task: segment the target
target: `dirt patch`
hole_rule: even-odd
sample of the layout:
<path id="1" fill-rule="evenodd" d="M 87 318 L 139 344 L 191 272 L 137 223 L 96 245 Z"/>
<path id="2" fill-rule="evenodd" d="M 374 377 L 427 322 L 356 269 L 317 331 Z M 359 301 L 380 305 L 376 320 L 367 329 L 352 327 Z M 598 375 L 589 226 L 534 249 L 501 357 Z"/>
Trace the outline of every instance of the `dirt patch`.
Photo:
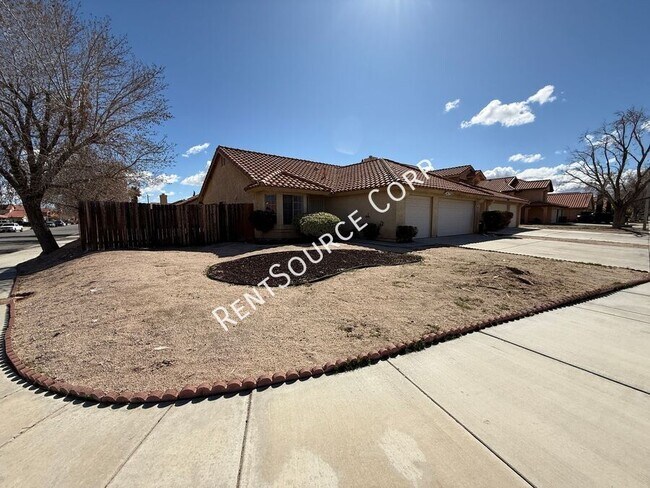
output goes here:
<path id="1" fill-rule="evenodd" d="M 225 332 L 210 313 L 215 306 L 227 306 L 251 290 L 250 286 L 231 285 L 207 278 L 205 271 L 210 265 L 241 257 L 244 247 L 233 245 L 190 251 L 113 251 L 89 254 L 18 278 L 18 292 L 28 294 L 16 304 L 16 319 L 13 335 L 14 349 L 27 365 L 58 380 L 106 390 L 152 390 L 295 369 L 366 352 L 392 342 L 407 342 L 429 332 L 452 329 L 481 319 L 544 304 L 550 300 L 645 276 L 642 272 L 457 248 L 438 248 L 417 252 L 423 261 L 410 264 L 359 269 L 303 286 L 279 289 L 244 320 Z M 258 250 L 249 255 L 274 252 L 278 249 Z M 301 251 L 297 246 L 285 246 L 282 250 Z"/>
<path id="2" fill-rule="evenodd" d="M 392 266 L 420 262 L 423 257 L 412 254 L 401 254 L 379 251 L 350 249 L 334 250 L 329 253 L 325 250 L 310 248 L 302 251 L 271 252 L 248 256 L 215 264 L 209 267 L 207 271 L 207 276 L 212 279 L 238 285 L 256 285 L 266 278 L 268 286 L 274 287 L 286 285 L 287 281 L 290 287 L 313 282 L 332 277 L 349 270 L 380 266 Z M 289 276 L 289 265 L 299 276 L 291 275 L 289 279 L 276 275 L 283 273 Z M 269 267 L 279 265 L 274 270 L 274 276 L 269 276 Z"/>

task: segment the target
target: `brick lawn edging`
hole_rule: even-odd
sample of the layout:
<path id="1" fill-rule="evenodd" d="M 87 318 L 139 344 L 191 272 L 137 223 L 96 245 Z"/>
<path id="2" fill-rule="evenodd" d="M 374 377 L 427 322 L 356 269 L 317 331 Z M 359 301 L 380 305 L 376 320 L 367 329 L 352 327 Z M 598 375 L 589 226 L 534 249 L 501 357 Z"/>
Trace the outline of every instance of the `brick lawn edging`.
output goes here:
<path id="1" fill-rule="evenodd" d="M 5 354 L 17 374 L 26 381 L 54 393 L 107 404 L 131 404 L 167 402 L 234 393 L 282 384 L 354 369 L 368 365 L 387 358 L 417 350 L 456 338 L 466 334 L 547 311 L 560 308 L 604 296 L 622 290 L 650 282 L 650 274 L 645 277 L 624 283 L 602 287 L 592 291 L 580 293 L 521 311 L 497 316 L 444 332 L 426 334 L 408 343 L 387 344 L 382 347 L 354 357 L 340 358 L 323 364 L 271 374 L 262 374 L 256 379 L 252 377 L 231 379 L 227 381 L 221 380 L 211 383 L 202 383 L 198 385 L 186 385 L 181 388 L 137 392 L 125 391 L 119 392 L 94 389 L 57 380 L 33 370 L 16 355 L 13 346 L 12 335 L 15 318 L 15 294 L 16 280 L 14 280 L 8 304 L 9 319 L 5 334 Z"/>

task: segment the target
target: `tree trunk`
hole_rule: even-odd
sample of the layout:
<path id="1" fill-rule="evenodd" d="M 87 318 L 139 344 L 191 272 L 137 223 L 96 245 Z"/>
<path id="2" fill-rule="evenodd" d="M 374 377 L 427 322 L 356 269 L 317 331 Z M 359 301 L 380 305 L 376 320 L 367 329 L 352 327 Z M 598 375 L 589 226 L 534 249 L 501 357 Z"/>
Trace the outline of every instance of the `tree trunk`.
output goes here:
<path id="1" fill-rule="evenodd" d="M 616 205 L 613 210 L 613 217 L 612 226 L 615 228 L 621 228 L 625 223 L 626 212 L 626 208 Z"/>
<path id="2" fill-rule="evenodd" d="M 55 239 L 47 225 L 41 211 L 41 199 L 38 198 L 22 200 L 28 219 L 42 249 L 45 254 L 52 252 L 58 249 L 59 247 Z"/>

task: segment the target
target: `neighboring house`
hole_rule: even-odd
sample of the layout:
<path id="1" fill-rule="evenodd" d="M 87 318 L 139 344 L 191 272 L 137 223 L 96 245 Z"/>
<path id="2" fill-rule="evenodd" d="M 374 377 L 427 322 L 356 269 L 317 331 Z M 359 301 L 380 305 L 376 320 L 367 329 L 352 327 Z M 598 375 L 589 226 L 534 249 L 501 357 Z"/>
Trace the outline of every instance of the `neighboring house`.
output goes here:
<path id="1" fill-rule="evenodd" d="M 418 167 L 371 156 L 355 164 L 341 166 L 220 146 L 216 150 L 198 198 L 198 204 L 227 203 L 252 203 L 255 209 L 266 209 L 277 213 L 276 227 L 264 235 L 256 231 L 256 237 L 276 239 L 296 237 L 294 219 L 302 214 L 323 211 L 332 213 L 343 219 L 356 209 L 365 222 L 383 223 L 380 238 L 394 241 L 397 225 L 412 225 L 418 228 L 417 238 L 473 233 L 477 231 L 481 213 L 496 201 L 510 208 L 517 217 L 524 200 L 432 174 L 425 180 Z M 406 197 L 398 202 L 391 200 L 386 191 L 389 184 L 400 182 L 407 188 Z M 402 176 L 409 170 L 416 172 L 423 181 L 411 192 Z M 380 189 L 373 200 L 379 208 L 391 207 L 382 214 L 372 207 L 367 194 L 373 189 Z"/>
<path id="2" fill-rule="evenodd" d="M 547 197 L 553 190 L 553 186 L 551 180 L 523 180 L 513 176 L 508 177 L 489 179 L 478 183 L 479 187 L 518 197 L 526 200 L 530 203 L 523 207 L 521 221 L 521 223 L 528 224 L 534 223 L 547 224 L 558 222 L 563 206 L 549 202 Z"/>
<path id="3" fill-rule="evenodd" d="M 28 223 L 28 220 L 24 206 L 20 205 L 8 204 L 10 205 L 0 205 L 0 220 L 21 223 Z M 41 211 L 45 219 L 58 218 L 58 214 L 52 210 L 42 208 Z"/>
<path id="4" fill-rule="evenodd" d="M 172 203 L 175 205 L 181 205 L 194 204 L 198 203 L 199 196 L 198 195 L 194 195 L 194 196 L 181 200 Z"/>
<path id="5" fill-rule="evenodd" d="M 17 205 L 11 204 L 9 205 L 3 205 L 0 209 L 0 220 L 19 223 L 26 223 L 28 219 L 27 219 L 25 210 L 22 205 Z"/>
<path id="6" fill-rule="evenodd" d="M 554 193 L 548 194 L 547 198 L 550 203 L 562 206 L 561 215 L 566 221 L 573 222 L 577 221 L 578 214 L 585 212 L 593 212 L 595 207 L 593 194 L 588 192 L 568 192 L 564 193 Z"/>
<path id="7" fill-rule="evenodd" d="M 593 194 L 581 192 L 563 193 L 553 193 L 553 186 L 551 180 L 523 180 L 513 176 L 489 179 L 476 183 L 480 187 L 525 199 L 530 202 L 523 207 L 521 223 L 528 224 L 550 224 L 565 221 L 575 221 L 579 213 L 585 211 L 593 211 L 594 207 Z"/>
<path id="8" fill-rule="evenodd" d="M 433 174 L 447 179 L 453 181 L 462 182 L 473 185 L 477 185 L 481 181 L 487 180 L 481 170 L 476 170 L 470 165 L 463 165 L 454 167 L 438 169 L 432 171 Z"/>

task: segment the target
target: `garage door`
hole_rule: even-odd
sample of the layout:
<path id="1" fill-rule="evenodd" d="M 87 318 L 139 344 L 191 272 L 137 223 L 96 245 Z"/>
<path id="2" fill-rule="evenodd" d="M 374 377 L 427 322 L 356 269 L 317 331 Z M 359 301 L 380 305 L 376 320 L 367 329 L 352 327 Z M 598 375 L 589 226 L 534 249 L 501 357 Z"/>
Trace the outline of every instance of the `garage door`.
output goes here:
<path id="1" fill-rule="evenodd" d="M 418 228 L 418 232 L 415 239 L 431 237 L 431 198 L 427 197 L 409 196 L 405 201 L 405 219 L 406 225 L 414 226 Z"/>
<path id="2" fill-rule="evenodd" d="M 437 236 L 447 236 L 473 233 L 474 211 L 474 201 L 441 199 L 439 202 L 438 213 L 438 219 Z"/>

